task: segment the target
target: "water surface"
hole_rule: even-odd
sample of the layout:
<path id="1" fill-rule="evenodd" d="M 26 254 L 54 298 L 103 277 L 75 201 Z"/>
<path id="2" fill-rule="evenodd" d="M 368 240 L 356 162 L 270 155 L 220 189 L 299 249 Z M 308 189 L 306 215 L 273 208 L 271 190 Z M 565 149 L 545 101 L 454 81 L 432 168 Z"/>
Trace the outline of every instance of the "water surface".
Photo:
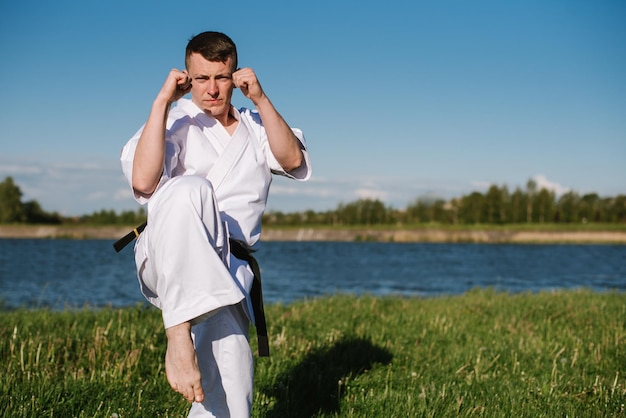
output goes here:
<path id="1" fill-rule="evenodd" d="M 600 291 L 611 290 L 626 291 L 626 245 L 541 245 L 332 242 L 264 242 L 256 255 L 262 269 L 265 303 L 289 302 L 338 292 L 356 294 L 428 296 L 462 293 L 474 288 L 490 287 L 511 292 L 577 288 L 582 287 Z M 68 240 L 0 239 L 0 301 L 5 308 L 22 307 L 50 307 L 56 309 L 87 306 L 129 306 L 144 302 L 137 284 L 132 247 L 128 247 L 119 254 L 114 252 L 111 240 Z"/>

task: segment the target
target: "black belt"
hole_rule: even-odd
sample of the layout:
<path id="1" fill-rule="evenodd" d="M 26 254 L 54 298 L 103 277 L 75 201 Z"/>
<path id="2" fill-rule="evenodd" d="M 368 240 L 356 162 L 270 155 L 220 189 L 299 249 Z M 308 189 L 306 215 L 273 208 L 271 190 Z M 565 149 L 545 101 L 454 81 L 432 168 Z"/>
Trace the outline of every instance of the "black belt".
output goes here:
<path id="1" fill-rule="evenodd" d="M 257 334 L 258 346 L 258 353 L 260 357 L 269 357 L 269 346 L 267 329 L 264 310 L 262 292 L 260 269 L 258 263 L 249 250 L 236 240 L 229 239 L 231 253 L 238 259 L 248 262 L 252 270 L 254 277 L 250 294 L 255 318 L 255 326 Z M 129 233 L 115 242 L 113 246 L 116 252 L 120 252 L 123 248 L 135 239 L 145 228 L 148 222 L 144 222 L 139 226 Z"/>
<path id="2" fill-rule="evenodd" d="M 147 222 L 144 222 L 126 235 L 115 242 L 113 246 L 116 252 L 119 252 L 126 246 L 136 238 L 138 237 L 141 232 L 146 228 Z"/>
<path id="3" fill-rule="evenodd" d="M 260 267 L 250 251 L 237 241 L 229 238 L 231 253 L 237 258 L 248 262 L 252 270 L 254 277 L 250 293 L 255 320 L 255 325 L 258 343 L 258 353 L 260 357 L 269 357 L 269 349 L 268 336 L 264 310 L 263 301 L 261 280 Z"/>

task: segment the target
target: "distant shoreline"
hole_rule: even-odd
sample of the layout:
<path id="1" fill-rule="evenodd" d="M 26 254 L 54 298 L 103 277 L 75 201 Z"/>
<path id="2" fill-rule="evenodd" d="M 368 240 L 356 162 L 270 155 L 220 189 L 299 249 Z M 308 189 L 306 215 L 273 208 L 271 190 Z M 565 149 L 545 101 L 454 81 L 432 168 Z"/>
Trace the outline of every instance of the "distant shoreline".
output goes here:
<path id="1" fill-rule="evenodd" d="M 262 241 L 320 241 L 353 242 L 357 241 L 388 242 L 473 243 L 511 243 L 546 244 L 550 243 L 563 244 L 626 244 L 626 231 L 571 231 L 549 230 L 466 229 L 444 229 L 430 228 L 410 229 L 354 228 L 350 229 L 340 228 L 306 228 L 267 228 L 263 230 Z M 131 231 L 133 227 L 117 226 L 100 226 L 28 225 L 1 225 L 0 230 L 0 238 L 77 239 L 104 239 L 114 241 Z"/>

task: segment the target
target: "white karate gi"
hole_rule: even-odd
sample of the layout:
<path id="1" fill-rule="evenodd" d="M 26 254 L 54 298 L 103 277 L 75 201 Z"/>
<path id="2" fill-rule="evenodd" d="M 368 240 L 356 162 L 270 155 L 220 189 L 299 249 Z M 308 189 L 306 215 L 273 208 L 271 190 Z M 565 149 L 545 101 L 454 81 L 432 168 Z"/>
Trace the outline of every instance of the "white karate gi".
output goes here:
<path id="1" fill-rule="evenodd" d="M 180 99 L 170 111 L 166 127 L 166 152 L 162 177 L 154 193 L 148 198 L 135 194 L 135 200 L 148 206 L 148 225 L 135 244 L 135 257 L 141 291 L 150 302 L 161 309 L 166 328 L 192 320 L 192 331 L 206 398 L 202 404 L 193 403 L 189 416 L 249 416 L 252 399 L 253 362 L 247 338 L 249 325 L 248 318 L 254 320 L 249 296 L 253 275 L 247 263 L 230 255 L 228 239 L 233 238 L 254 250 L 257 246 L 272 173 L 307 181 L 311 172 L 309 158 L 301 131 L 292 129 L 302 145 L 304 158 L 301 168 L 288 173 L 282 169 L 271 152 L 266 134 L 257 112 L 246 109 L 232 109 L 239 123 L 232 137 L 215 119 L 207 115 L 190 100 Z M 124 173 L 132 187 L 132 169 L 134 152 L 143 127 L 128 142 L 122 150 L 121 160 Z"/>

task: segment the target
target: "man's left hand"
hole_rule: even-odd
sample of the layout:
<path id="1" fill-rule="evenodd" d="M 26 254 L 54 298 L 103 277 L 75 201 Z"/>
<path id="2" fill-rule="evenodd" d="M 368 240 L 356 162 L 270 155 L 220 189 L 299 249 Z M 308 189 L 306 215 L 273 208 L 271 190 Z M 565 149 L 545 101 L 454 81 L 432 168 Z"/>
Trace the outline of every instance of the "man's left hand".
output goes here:
<path id="1" fill-rule="evenodd" d="M 265 96 L 264 92 L 254 72 L 251 68 L 242 68 L 234 72 L 232 76 L 235 87 L 239 88 L 244 96 L 251 100 L 255 104 Z"/>

